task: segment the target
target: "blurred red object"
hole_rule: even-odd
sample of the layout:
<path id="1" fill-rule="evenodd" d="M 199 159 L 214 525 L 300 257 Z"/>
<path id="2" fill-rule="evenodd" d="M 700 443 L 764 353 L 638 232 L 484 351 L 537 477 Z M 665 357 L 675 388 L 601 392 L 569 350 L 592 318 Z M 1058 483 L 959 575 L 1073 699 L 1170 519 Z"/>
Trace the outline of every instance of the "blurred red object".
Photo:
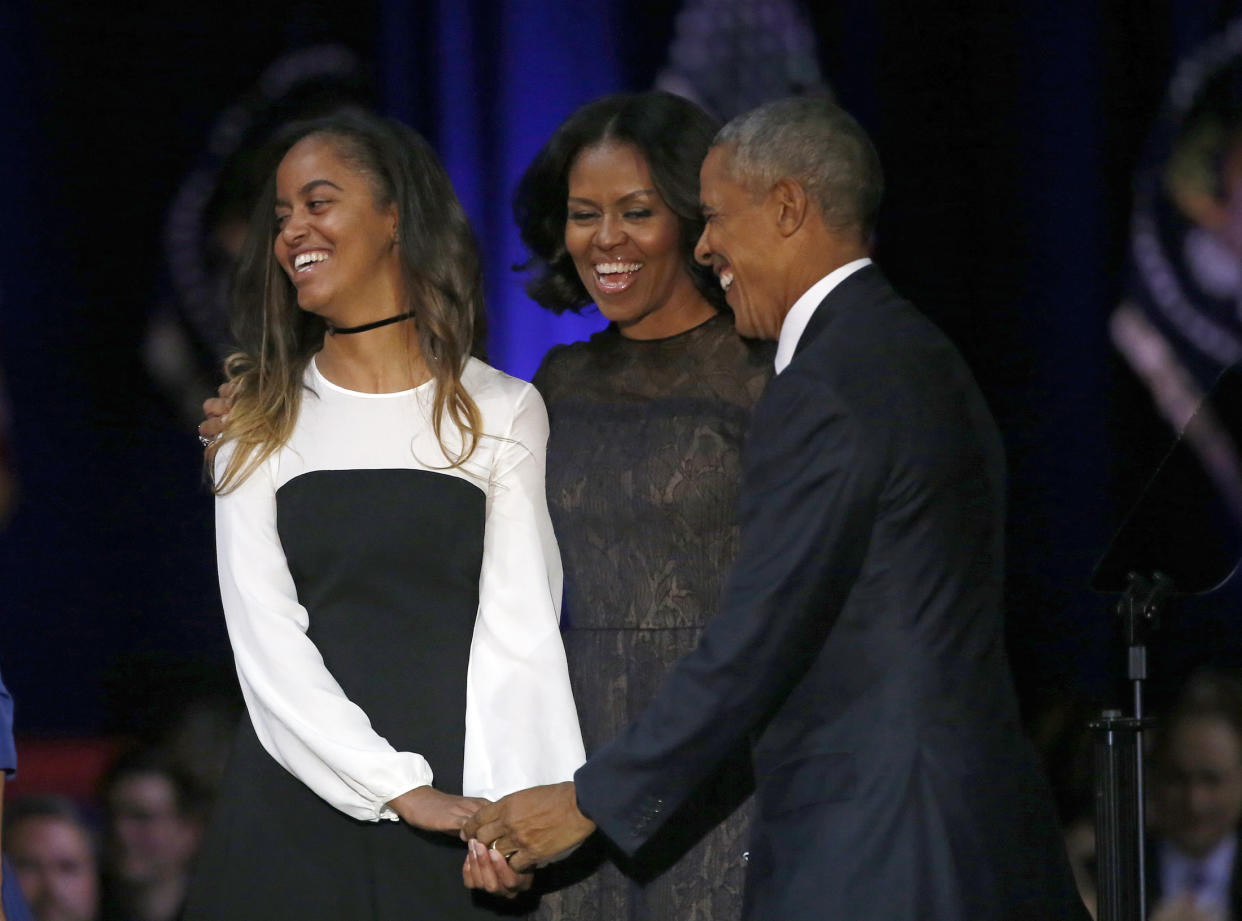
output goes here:
<path id="1" fill-rule="evenodd" d="M 18 774 L 5 783 L 5 797 L 42 794 L 56 794 L 85 802 L 95 799 L 100 777 L 124 746 L 124 740 L 112 737 L 20 737 L 16 739 Z"/>

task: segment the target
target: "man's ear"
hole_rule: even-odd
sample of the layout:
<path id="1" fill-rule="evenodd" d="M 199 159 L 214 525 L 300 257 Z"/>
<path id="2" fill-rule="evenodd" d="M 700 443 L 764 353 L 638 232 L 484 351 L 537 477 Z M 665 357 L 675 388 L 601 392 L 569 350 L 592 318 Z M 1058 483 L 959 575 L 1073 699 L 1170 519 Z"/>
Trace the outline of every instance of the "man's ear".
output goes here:
<path id="1" fill-rule="evenodd" d="M 801 184 L 792 178 L 783 178 L 774 185 L 771 191 L 772 204 L 776 213 L 777 227 L 780 234 L 787 237 L 793 235 L 804 223 L 808 215 L 809 202 L 805 190 Z"/>

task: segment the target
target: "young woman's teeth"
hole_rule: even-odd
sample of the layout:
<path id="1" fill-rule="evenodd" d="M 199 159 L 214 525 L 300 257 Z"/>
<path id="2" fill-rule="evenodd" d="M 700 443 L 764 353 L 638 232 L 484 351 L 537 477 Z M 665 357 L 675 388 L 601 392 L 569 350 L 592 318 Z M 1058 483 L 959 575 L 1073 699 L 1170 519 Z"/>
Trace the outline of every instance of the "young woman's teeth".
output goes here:
<path id="1" fill-rule="evenodd" d="M 299 254 L 295 257 L 294 264 L 295 270 L 300 270 L 314 263 L 322 262 L 328 258 L 328 254 L 321 252 L 311 252 Z"/>
<path id="2" fill-rule="evenodd" d="M 730 269 L 724 269 L 719 276 L 719 281 L 722 289 L 727 294 L 734 280 L 734 272 Z"/>

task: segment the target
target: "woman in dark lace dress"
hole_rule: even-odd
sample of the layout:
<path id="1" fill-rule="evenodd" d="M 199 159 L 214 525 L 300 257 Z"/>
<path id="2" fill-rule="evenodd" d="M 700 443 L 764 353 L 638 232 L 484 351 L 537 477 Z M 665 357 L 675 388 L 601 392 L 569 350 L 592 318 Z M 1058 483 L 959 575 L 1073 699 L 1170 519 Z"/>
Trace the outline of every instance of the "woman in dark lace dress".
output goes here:
<path id="1" fill-rule="evenodd" d="M 707 114 L 678 96 L 651 93 L 607 97 L 579 109 L 559 128 L 528 168 L 516 193 L 515 215 L 530 254 L 528 292 L 541 306 L 561 313 L 595 303 L 611 324 L 588 341 L 551 349 L 534 379 L 549 409 L 552 430 L 547 457 L 547 494 L 565 570 L 565 644 L 588 753 L 620 731 L 644 708 L 672 664 L 695 645 L 701 628 L 714 610 L 737 545 L 735 513 L 742 444 L 751 409 L 772 372 L 772 346 L 740 339 L 713 274 L 693 261 L 693 246 L 700 232 L 697 172 L 717 127 Z M 647 851 L 630 861 L 593 838 L 576 855 L 544 872 L 557 889 L 544 897 L 542 917 L 559 921 L 726 921 L 740 914 L 747 817 L 748 766 L 740 754 Z M 733 809 L 732 818 L 703 835 Z"/>

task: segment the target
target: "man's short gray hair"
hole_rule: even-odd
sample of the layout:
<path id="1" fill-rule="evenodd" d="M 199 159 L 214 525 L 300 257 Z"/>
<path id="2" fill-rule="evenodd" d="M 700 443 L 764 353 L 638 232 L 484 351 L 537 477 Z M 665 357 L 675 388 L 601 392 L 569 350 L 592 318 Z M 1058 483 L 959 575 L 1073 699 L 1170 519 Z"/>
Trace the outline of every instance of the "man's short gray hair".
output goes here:
<path id="1" fill-rule="evenodd" d="M 796 179 L 819 210 L 825 223 L 835 231 L 856 228 L 864 240 L 873 230 L 883 191 L 883 179 L 879 158 L 868 136 L 854 118 L 824 96 L 806 96 L 783 99 L 762 105 L 729 121 L 717 134 L 712 144 L 729 150 L 729 169 L 738 181 L 756 193 L 765 193 L 782 178 Z"/>

